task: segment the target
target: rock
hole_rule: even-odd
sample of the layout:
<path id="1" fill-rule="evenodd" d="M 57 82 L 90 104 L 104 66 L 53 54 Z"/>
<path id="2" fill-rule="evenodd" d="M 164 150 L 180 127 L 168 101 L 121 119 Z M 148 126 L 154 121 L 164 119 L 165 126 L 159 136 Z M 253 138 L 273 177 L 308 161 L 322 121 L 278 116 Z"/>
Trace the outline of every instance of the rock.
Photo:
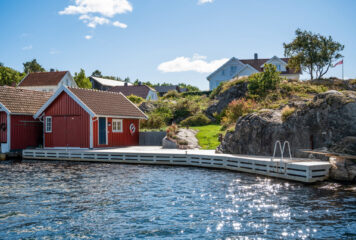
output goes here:
<path id="1" fill-rule="evenodd" d="M 330 149 L 330 151 L 337 153 L 352 155 L 356 155 L 356 137 L 354 136 L 349 136 L 342 139 L 342 140 L 333 145 Z"/>
<path id="2" fill-rule="evenodd" d="M 313 149 L 326 147 L 329 148 L 347 136 L 356 136 L 356 92 L 348 91 L 343 92 L 329 91 L 324 93 L 316 95 L 310 103 L 298 105 L 295 112 L 288 117 L 284 123 L 281 119 L 281 110 L 265 110 L 258 113 L 252 113 L 238 119 L 235 127 L 235 131 L 227 133 L 217 150 L 224 153 L 246 154 L 257 155 L 265 155 L 269 156 L 273 155 L 273 150 L 276 140 L 289 141 L 291 146 L 292 155 L 296 157 L 301 157 L 300 149 Z"/>
<path id="3" fill-rule="evenodd" d="M 163 138 L 162 143 L 162 148 L 167 149 L 177 149 L 178 147 L 177 143 L 171 140 L 170 140 L 167 136 Z"/>
<path id="4" fill-rule="evenodd" d="M 162 147 L 171 149 L 173 148 L 177 148 L 181 147 L 179 145 L 187 149 L 191 149 L 200 148 L 199 144 L 198 146 L 198 141 L 196 137 L 195 136 L 197 132 L 195 130 L 189 129 L 185 129 L 181 128 L 183 129 L 179 129 L 176 135 L 176 139 L 172 140 L 166 137 L 163 138 L 162 143 Z M 183 142 L 188 143 L 186 144 L 180 144 L 178 143 Z"/>
<path id="5" fill-rule="evenodd" d="M 246 96 L 247 90 L 247 82 L 241 82 L 236 85 L 231 87 L 227 90 L 222 93 L 221 93 L 215 97 L 216 101 L 212 105 L 208 107 L 205 113 L 209 118 L 214 119 L 213 114 L 216 113 L 220 114 L 228 105 L 229 103 L 235 99 L 241 98 Z"/>
<path id="6" fill-rule="evenodd" d="M 139 109 L 145 113 L 147 113 L 152 112 L 155 108 L 156 110 L 156 108 L 155 104 L 149 101 L 147 102 L 142 102 L 139 107 Z"/>
<path id="7" fill-rule="evenodd" d="M 330 178 L 335 180 L 342 181 L 356 182 L 356 164 L 353 160 L 337 157 L 331 157 L 330 156 L 329 161 L 330 162 L 332 167 L 331 167 L 329 175 Z"/>
<path id="8" fill-rule="evenodd" d="M 177 136 L 179 140 L 187 141 L 188 143 L 187 147 L 189 148 L 187 149 L 192 149 L 199 148 L 198 140 L 197 140 L 196 136 L 195 136 L 197 132 L 195 130 L 189 129 L 179 129 Z"/>

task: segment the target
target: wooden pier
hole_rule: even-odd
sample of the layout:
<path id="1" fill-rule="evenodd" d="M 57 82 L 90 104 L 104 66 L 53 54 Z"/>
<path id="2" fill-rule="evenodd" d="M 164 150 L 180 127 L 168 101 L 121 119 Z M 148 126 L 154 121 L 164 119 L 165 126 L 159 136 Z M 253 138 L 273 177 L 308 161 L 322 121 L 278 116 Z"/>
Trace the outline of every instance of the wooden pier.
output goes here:
<path id="1" fill-rule="evenodd" d="M 158 147 L 130 147 L 126 148 L 104 149 L 85 150 L 81 149 L 31 149 L 23 150 L 23 159 L 53 160 L 93 162 L 118 163 L 143 164 L 170 165 L 175 166 L 191 166 L 209 168 L 225 169 L 235 171 L 251 173 L 302 182 L 310 183 L 324 180 L 328 178 L 330 163 L 323 161 L 319 161 L 308 159 L 280 159 L 276 158 L 252 156 L 225 154 L 217 154 L 213 151 L 207 150 L 190 150 L 162 149 Z"/>

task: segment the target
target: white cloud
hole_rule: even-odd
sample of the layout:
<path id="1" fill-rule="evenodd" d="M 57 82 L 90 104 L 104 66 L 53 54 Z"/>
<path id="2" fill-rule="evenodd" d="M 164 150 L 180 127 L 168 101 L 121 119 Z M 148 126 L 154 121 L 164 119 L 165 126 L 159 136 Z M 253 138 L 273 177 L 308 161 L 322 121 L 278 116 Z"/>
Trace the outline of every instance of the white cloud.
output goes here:
<path id="1" fill-rule="evenodd" d="M 215 0 L 198 0 L 198 4 L 201 4 L 199 5 L 207 3 L 211 3 Z"/>
<path id="2" fill-rule="evenodd" d="M 71 5 L 67 6 L 64 10 L 59 12 L 60 15 L 74 15 L 79 14 L 79 20 L 83 21 L 88 27 L 92 28 L 96 28 L 97 25 L 111 24 L 116 27 L 127 28 L 127 25 L 118 21 L 113 22 L 108 18 L 111 18 L 118 14 L 121 14 L 129 12 L 133 10 L 132 6 L 128 0 L 75 0 L 75 5 Z"/>
<path id="3" fill-rule="evenodd" d="M 178 72 L 193 71 L 201 73 L 209 73 L 214 71 L 222 65 L 227 61 L 228 61 L 228 58 L 224 58 L 210 61 L 206 61 L 207 56 L 203 56 L 196 54 L 194 54 L 192 58 L 188 57 L 178 57 L 170 61 L 164 62 L 160 64 L 159 63 L 158 70 L 159 70 L 163 72 Z"/>
<path id="4" fill-rule="evenodd" d="M 132 12 L 133 9 L 132 6 L 128 0 L 75 0 L 75 5 L 71 5 L 67 6 L 64 10 L 59 12 L 60 15 L 69 15 L 80 14 L 80 15 L 93 13 L 91 14 L 93 14 L 97 13 L 110 18 L 116 15 L 117 14 L 122 14 L 128 12 Z"/>
<path id="5" fill-rule="evenodd" d="M 85 39 L 90 40 L 92 37 L 92 35 L 87 35 L 86 34 Z"/>
<path id="6" fill-rule="evenodd" d="M 127 25 L 118 21 L 116 21 L 112 23 L 113 26 L 121 28 L 125 28 L 123 29 L 127 28 Z"/>
<path id="7" fill-rule="evenodd" d="M 25 46 L 21 49 L 24 50 L 31 50 L 33 48 L 32 45 L 27 45 L 29 46 Z"/>

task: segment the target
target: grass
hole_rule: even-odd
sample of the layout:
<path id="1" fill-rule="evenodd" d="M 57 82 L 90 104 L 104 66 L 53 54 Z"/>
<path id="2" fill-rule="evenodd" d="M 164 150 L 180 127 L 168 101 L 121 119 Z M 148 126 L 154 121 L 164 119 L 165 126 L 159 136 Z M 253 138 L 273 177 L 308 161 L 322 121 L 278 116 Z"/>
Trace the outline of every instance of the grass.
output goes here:
<path id="1" fill-rule="evenodd" d="M 198 140 L 199 144 L 202 148 L 202 149 L 211 150 L 215 149 L 219 146 L 220 142 L 218 141 L 218 137 L 220 133 L 224 132 L 220 130 L 222 126 L 213 124 L 211 125 L 192 127 L 190 127 L 191 129 L 198 130 L 198 132 L 196 136 Z"/>

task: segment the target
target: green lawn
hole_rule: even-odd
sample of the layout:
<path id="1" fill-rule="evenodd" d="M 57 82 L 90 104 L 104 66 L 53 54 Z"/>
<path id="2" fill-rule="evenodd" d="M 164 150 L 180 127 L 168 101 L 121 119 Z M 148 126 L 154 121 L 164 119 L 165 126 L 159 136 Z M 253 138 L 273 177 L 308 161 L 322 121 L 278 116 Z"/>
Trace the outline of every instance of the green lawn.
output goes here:
<path id="1" fill-rule="evenodd" d="M 219 133 L 223 133 L 224 132 L 220 130 L 221 126 L 222 125 L 208 125 L 204 126 L 194 127 L 189 127 L 192 129 L 197 130 L 199 131 L 196 136 L 199 142 L 199 144 L 202 148 L 203 149 L 216 149 L 219 145 L 218 137 Z"/>

